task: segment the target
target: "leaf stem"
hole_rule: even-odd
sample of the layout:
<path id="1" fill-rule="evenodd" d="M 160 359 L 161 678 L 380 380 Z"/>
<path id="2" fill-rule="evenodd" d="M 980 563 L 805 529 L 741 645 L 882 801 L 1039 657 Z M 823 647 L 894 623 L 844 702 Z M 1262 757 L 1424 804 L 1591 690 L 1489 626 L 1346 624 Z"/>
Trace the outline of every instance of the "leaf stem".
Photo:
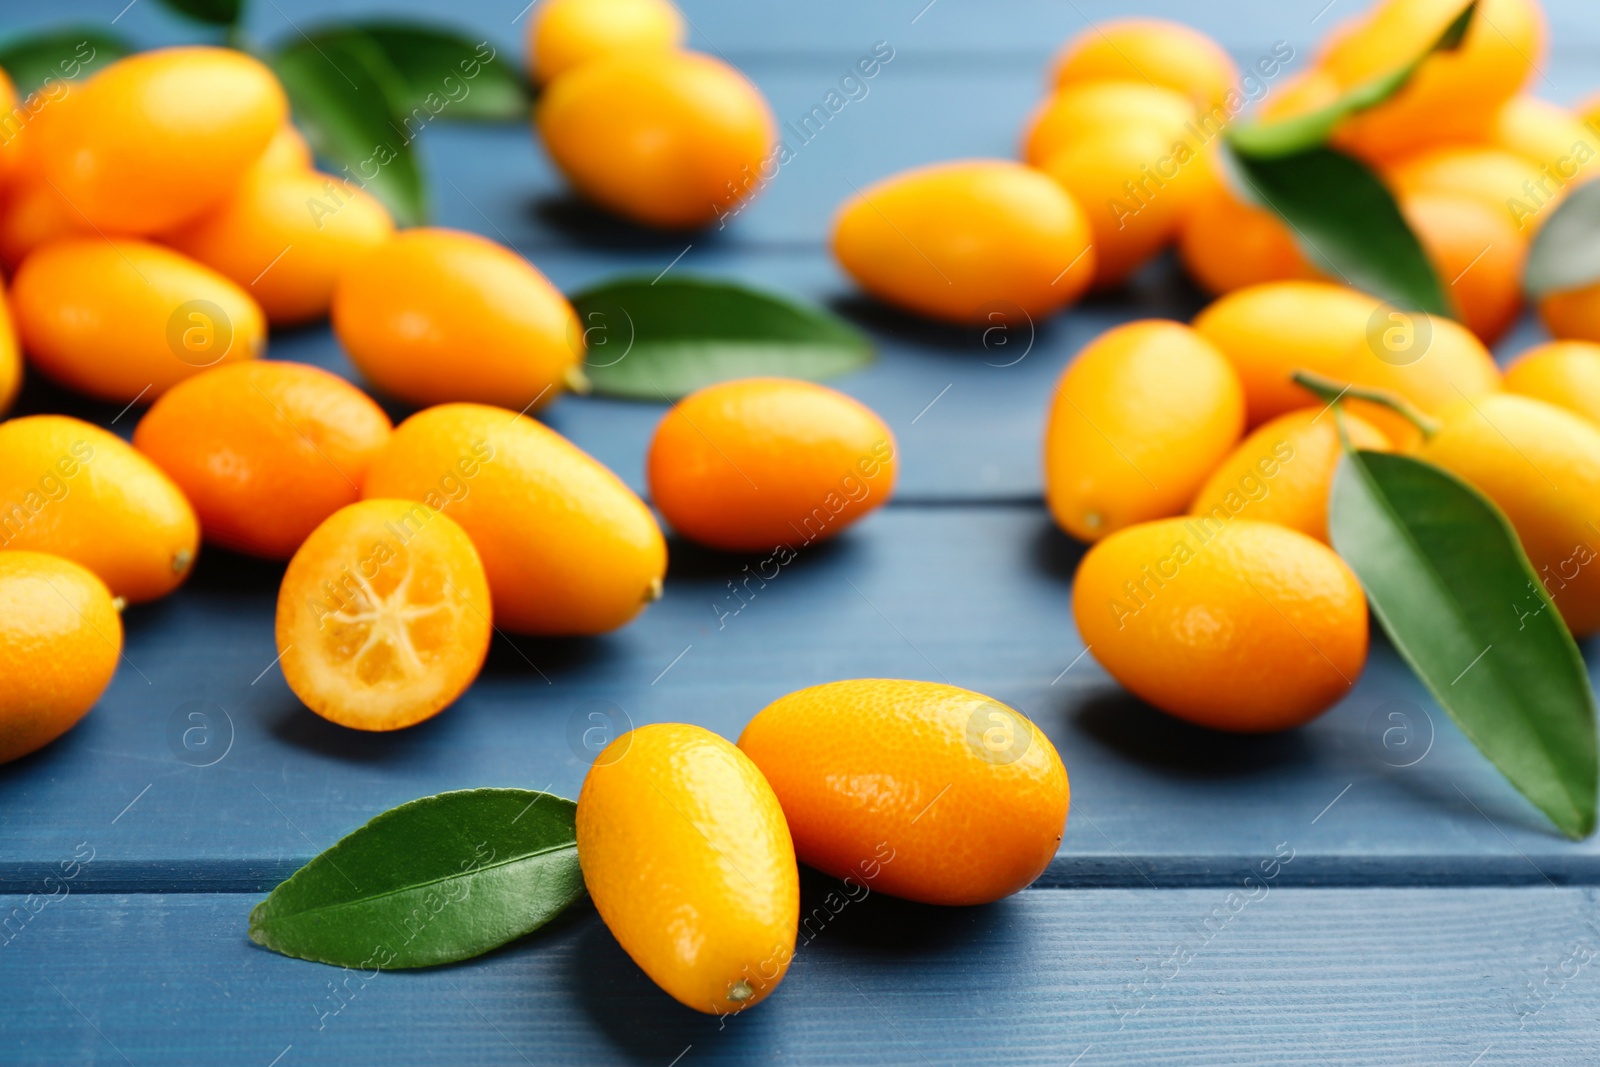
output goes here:
<path id="1" fill-rule="evenodd" d="M 1304 370 L 1296 370 L 1291 377 L 1293 381 L 1336 408 L 1343 399 L 1357 399 L 1377 404 L 1395 412 L 1416 426 L 1425 439 L 1430 438 L 1440 429 L 1440 422 L 1419 409 L 1403 397 L 1392 392 L 1344 383 Z"/>

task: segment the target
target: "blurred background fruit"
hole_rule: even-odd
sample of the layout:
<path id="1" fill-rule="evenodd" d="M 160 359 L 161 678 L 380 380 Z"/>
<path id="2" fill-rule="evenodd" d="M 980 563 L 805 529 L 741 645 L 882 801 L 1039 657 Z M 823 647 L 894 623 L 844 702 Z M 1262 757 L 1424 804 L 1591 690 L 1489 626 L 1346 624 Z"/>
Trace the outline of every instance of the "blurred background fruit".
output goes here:
<path id="1" fill-rule="evenodd" d="M 1356 154 L 1374 161 L 1392 160 L 1425 146 L 1470 140 L 1491 123 L 1497 110 L 1522 88 L 1542 60 L 1546 35 L 1543 17 L 1533 0 L 1482 0 L 1458 48 L 1429 54 L 1405 86 L 1390 100 L 1347 121 L 1339 132 L 1339 141 Z M 1403 66 L 1425 52 L 1459 14 L 1463 5 L 1454 0 L 1384 0 L 1346 37 L 1333 42 L 1318 64 L 1346 90 Z"/>
<path id="2" fill-rule="evenodd" d="M 1162 155 L 1172 143 L 1191 139 L 1190 127 L 1197 113 L 1195 104 L 1182 93 L 1135 77 L 1066 83 L 1038 106 L 1028 121 L 1022 144 L 1023 159 L 1032 166 L 1043 166 L 1054 154 L 1088 137 L 1111 130 L 1139 127 L 1160 135 L 1164 142 Z"/>
<path id="3" fill-rule="evenodd" d="M 1041 319 L 1076 300 L 1094 276 L 1095 259 L 1088 222 L 1074 199 L 1039 170 L 1000 160 L 971 160 L 922 167 L 891 176 L 857 193 L 843 205 L 833 223 L 832 248 L 841 266 L 868 292 L 889 304 L 948 322 L 970 325 L 990 311 L 1007 323 L 1024 316 Z"/>
<path id="4" fill-rule="evenodd" d="M 160 49 L 129 56 L 106 67 L 73 90 L 71 106 L 43 108 L 27 130 L 43 176 L 92 226 L 114 232 L 148 234 L 163 231 L 203 212 L 236 185 L 287 119 L 287 99 L 272 72 L 256 59 L 232 49 L 192 46 Z"/>
<path id="5" fill-rule="evenodd" d="M 1506 391 L 1540 400 L 1568 410 L 1600 426 L 1600 344 L 1581 341 L 1557 341 L 1535 346 L 1521 354 L 1506 370 L 1503 384 Z"/>
<path id="6" fill-rule="evenodd" d="M 1189 205 L 1179 233 L 1178 254 L 1185 269 L 1198 285 L 1215 296 L 1270 281 L 1322 279 L 1325 275 L 1308 261 L 1289 226 L 1274 211 L 1243 201 L 1212 171 Z"/>
<path id="7" fill-rule="evenodd" d="M 1504 212 L 1475 199 L 1445 193 L 1418 193 L 1402 199 L 1400 206 L 1405 220 L 1416 235 L 1448 295 L 1461 323 L 1486 344 L 1492 344 L 1512 325 L 1522 308 L 1521 278 L 1527 254 L 1527 243 Z"/>
<path id="8" fill-rule="evenodd" d="M 4 415 L 15 401 L 23 380 L 23 362 L 4 289 L 0 285 L 0 415 Z"/>
<path id="9" fill-rule="evenodd" d="M 583 382 L 578 367 L 582 354 L 581 329 L 568 300 L 533 266 L 516 253 L 474 233 L 440 228 L 409 229 L 355 256 L 337 276 L 331 314 L 334 331 L 357 368 L 380 391 L 417 405 L 462 401 L 496 404 L 516 410 L 535 410 L 553 401 L 568 384 Z"/>
<path id="10" fill-rule="evenodd" d="M 536 108 L 536 125 L 551 158 L 579 193 L 603 208 L 644 225 L 670 229 L 698 228 L 735 212 L 769 180 L 779 163 L 774 154 L 777 127 L 764 97 L 740 72 L 718 59 L 684 50 L 620 53 L 572 68 L 546 86 Z"/>
<path id="11" fill-rule="evenodd" d="M 1600 342 L 1600 281 L 1577 289 L 1552 293 L 1542 298 L 1538 306 L 1540 316 L 1548 331 L 1558 339 L 1570 339 Z"/>
<path id="12" fill-rule="evenodd" d="M 1079 33 L 1061 49 L 1054 62 L 1053 82 L 1057 88 L 1076 83 L 1115 79 L 1149 82 L 1181 92 L 1189 97 L 1195 107 L 1206 111 L 1223 106 L 1226 96 L 1237 89 L 1239 73 L 1230 56 L 1204 33 L 1178 22 L 1153 18 L 1124 18 L 1101 21 Z"/>
<path id="13" fill-rule="evenodd" d="M 1062 185 L 1085 210 L 1093 238 L 1096 258 L 1095 285 L 1102 288 L 1119 284 L 1176 238 L 1180 225 L 1209 181 L 1206 159 L 1197 146 L 1169 140 L 1159 130 L 1138 126 L 1101 129 L 1075 139 L 1049 156 L 1041 168 Z"/>
<path id="14" fill-rule="evenodd" d="M 832 537 L 887 502 L 898 474 L 895 437 L 881 418 L 858 401 L 825 386 L 791 379 L 757 378 L 726 382 L 697 391 L 674 405 L 657 426 L 648 454 L 647 473 L 652 501 L 675 531 L 702 544 L 729 551 L 763 551 Z"/>
<path id="15" fill-rule="evenodd" d="M 529 25 L 528 53 L 534 78 L 540 85 L 573 68 L 620 53 L 668 51 L 683 46 L 688 31 L 682 14 L 667 0 L 547 0 L 536 9 Z"/>
<path id="16" fill-rule="evenodd" d="M 337 279 L 346 267 L 389 240 L 395 227 L 384 205 L 360 188 L 315 171 L 257 164 L 216 206 L 180 229 L 162 235 L 162 241 L 235 282 L 255 297 L 272 325 L 296 324 L 327 315 Z"/>

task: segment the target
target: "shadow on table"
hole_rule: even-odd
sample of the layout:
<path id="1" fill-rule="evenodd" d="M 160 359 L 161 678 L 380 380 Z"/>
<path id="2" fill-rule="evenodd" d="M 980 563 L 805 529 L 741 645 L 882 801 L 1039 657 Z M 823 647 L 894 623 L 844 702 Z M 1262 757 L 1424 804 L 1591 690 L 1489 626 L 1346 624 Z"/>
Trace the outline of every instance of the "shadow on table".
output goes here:
<path id="1" fill-rule="evenodd" d="M 439 715 L 403 729 L 387 731 L 361 731 L 338 725 L 311 711 L 285 690 L 280 706 L 262 709 L 259 713 L 268 730 L 282 743 L 326 757 L 349 763 L 380 766 L 432 760 L 441 748 L 442 732 L 454 729 L 448 715 Z"/>
<path id="2" fill-rule="evenodd" d="M 748 579 L 752 589 L 759 589 L 764 576 L 767 583 L 782 581 L 785 576 L 845 561 L 856 551 L 851 531 L 847 530 L 835 537 L 807 545 L 798 537 L 789 541 L 795 556 L 785 564 L 775 548 L 756 552 L 725 552 L 699 545 L 674 533 L 668 535 L 668 555 L 667 596 L 686 585 L 708 585 L 713 590 L 725 589 L 727 582 L 739 583 Z"/>
<path id="3" fill-rule="evenodd" d="M 715 225 L 696 230 L 665 231 L 648 228 L 607 212 L 570 193 L 537 196 L 528 201 L 526 211 L 529 218 L 556 231 L 576 245 L 588 250 L 678 253 L 688 241 L 701 246 L 711 246 L 721 238 Z"/>
<path id="4" fill-rule="evenodd" d="M 540 637 L 516 634 L 498 628 L 492 637 L 488 654 L 481 675 L 488 677 L 557 681 L 563 676 L 583 671 L 611 657 L 606 635 L 587 637 Z"/>
<path id="5" fill-rule="evenodd" d="M 1268 771 L 1279 773 L 1316 762 L 1315 744 L 1302 729 L 1262 735 L 1228 733 L 1195 726 L 1161 712 L 1108 681 L 1105 691 L 1075 696 L 1066 714 L 1077 731 L 1128 761 L 1180 777 L 1203 779 L 1242 777 Z"/>
<path id="6" fill-rule="evenodd" d="M 618 1050 L 635 1062 L 661 1067 L 672 1062 L 691 1045 L 705 1048 L 714 1042 L 734 1041 L 749 1054 L 748 1062 L 764 1062 L 774 1036 L 768 1021 L 773 1015 L 759 1006 L 751 1012 L 725 1018 L 697 1012 L 677 1002 L 645 975 L 621 947 L 597 916 L 576 932 L 573 950 L 565 955 L 569 970 L 564 986 L 574 992 L 580 1008 L 599 1032 Z"/>
<path id="7" fill-rule="evenodd" d="M 964 953 L 991 938 L 1005 921 L 1006 902 L 971 908 L 936 907 L 895 899 L 857 887 L 849 895 L 840 881 L 801 866 L 801 926 L 787 983 L 838 980 L 838 997 L 851 999 L 871 993 L 851 986 L 851 961 L 870 957 L 870 963 L 927 963 L 934 955 Z M 766 1062 L 781 1022 L 783 989 L 750 1012 L 721 1018 L 693 1011 L 672 999 L 641 972 L 598 919 L 576 931 L 574 950 L 567 954 L 570 987 L 595 1026 L 632 1060 L 661 1067 L 692 1045 L 704 1051 L 715 1042 L 733 1041 L 744 1062 Z"/>
<path id="8" fill-rule="evenodd" d="M 1001 317 L 990 317 L 980 313 L 971 324 L 962 325 L 937 321 L 904 311 L 860 293 L 848 293 L 827 300 L 827 306 L 835 313 L 875 336 L 890 337 L 917 350 L 915 354 L 924 360 L 948 357 L 1004 368 L 1016 365 L 1035 352 L 1050 351 L 1066 335 L 1058 325 L 1059 317 L 1010 323 Z"/>
<path id="9" fill-rule="evenodd" d="M 1066 534 L 1047 514 L 1041 519 L 1031 547 L 1031 557 L 1035 568 L 1069 590 L 1075 574 L 1089 546 Z"/>

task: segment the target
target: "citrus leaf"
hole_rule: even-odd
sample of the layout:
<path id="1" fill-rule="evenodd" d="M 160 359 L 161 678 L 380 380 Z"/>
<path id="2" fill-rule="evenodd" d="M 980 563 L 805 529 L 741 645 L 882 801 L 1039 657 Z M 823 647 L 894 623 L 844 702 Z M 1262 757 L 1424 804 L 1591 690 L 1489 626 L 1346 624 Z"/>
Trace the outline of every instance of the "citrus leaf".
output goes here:
<path id="1" fill-rule="evenodd" d="M 94 72 L 105 65 L 132 52 L 131 46 L 119 37 L 94 28 L 70 27 L 41 34 L 8 39 L 0 48 L 0 67 L 10 76 L 20 99 L 26 97 L 52 79 L 73 79 Z"/>
<path id="2" fill-rule="evenodd" d="M 198 21 L 221 26 L 231 26 L 237 22 L 241 14 L 242 0 L 160 0 L 164 5 L 170 9 Z"/>
<path id="3" fill-rule="evenodd" d="M 338 176 L 380 198 L 401 225 L 410 226 L 426 221 L 426 197 L 422 177 L 409 143 L 412 137 L 395 118 L 410 98 L 409 87 L 379 46 L 361 32 L 341 31 L 310 39 L 299 37 L 271 58 L 271 63 L 288 93 L 298 125 L 304 130 L 315 153 L 339 169 Z"/>
<path id="4" fill-rule="evenodd" d="M 1600 183 L 1586 183 L 1571 192 L 1555 209 L 1551 216 L 1540 229 L 1531 244 L 1524 276 L 1524 288 L 1531 299 L 1541 298 L 1547 295 L 1585 287 L 1600 280 Z"/>
<path id="5" fill-rule="evenodd" d="M 364 970 L 418 967 L 469 959 L 532 931 L 552 919 L 584 892 L 577 859 L 574 803 L 547 793 L 515 789 L 478 789 L 437 794 L 404 804 L 378 816 L 319 855 L 272 891 L 250 914 L 249 937 L 261 945 L 290 956 Z"/>
<path id="6" fill-rule="evenodd" d="M 1314 148 L 1293 155 L 1260 159 L 1228 152 L 1228 163 L 1244 195 L 1279 215 L 1293 230 L 1304 252 L 1330 274 L 1392 303 L 1433 314 L 1454 315 L 1453 306 L 1414 232 L 1410 229 L 1390 191 L 1370 169 L 1354 158 L 1329 148 Z"/>
<path id="7" fill-rule="evenodd" d="M 588 350 L 584 369 L 598 394 L 639 399 L 672 400 L 710 384 L 742 377 L 768 375 L 820 380 L 856 369 L 872 359 L 872 344 L 856 329 L 822 309 L 735 283 L 692 277 L 652 280 L 641 277 L 612 280 L 573 297 Z"/>
<path id="8" fill-rule="evenodd" d="M 1328 105 L 1307 113 L 1274 120 L 1258 120 L 1240 125 L 1229 132 L 1228 142 L 1238 154 L 1261 158 L 1276 158 L 1323 146 L 1339 123 L 1349 116 L 1382 104 L 1402 89 L 1427 59 L 1436 52 L 1453 50 L 1459 47 L 1472 21 L 1478 0 L 1471 0 L 1426 50 L 1409 62 L 1349 89 Z"/>
<path id="9" fill-rule="evenodd" d="M 530 99 L 526 77 L 509 55 L 502 54 L 486 41 L 475 42 L 451 31 L 413 23 L 382 21 L 352 25 L 349 30 L 363 34 L 380 48 L 406 85 L 406 98 L 396 111 L 402 124 L 413 133 L 432 120 L 525 120 L 529 117 Z"/>
<path id="10" fill-rule="evenodd" d="M 1330 505 L 1331 543 L 1359 577 L 1376 615 L 1398 650 L 1465 734 L 1515 786 L 1563 832 L 1578 839 L 1595 830 L 1598 779 L 1594 696 L 1577 646 L 1501 511 L 1474 489 L 1436 466 L 1403 455 L 1357 451 L 1342 458 L 1334 479 Z"/>

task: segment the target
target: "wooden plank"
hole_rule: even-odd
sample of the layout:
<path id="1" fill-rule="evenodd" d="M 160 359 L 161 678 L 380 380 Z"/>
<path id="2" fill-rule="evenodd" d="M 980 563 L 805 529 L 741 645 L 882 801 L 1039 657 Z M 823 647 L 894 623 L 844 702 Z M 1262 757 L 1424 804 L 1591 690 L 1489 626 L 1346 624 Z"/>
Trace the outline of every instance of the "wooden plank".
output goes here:
<path id="1" fill-rule="evenodd" d="M 1060 750 L 1074 782 L 1075 806 L 1051 884 L 1133 885 L 1214 883 L 1291 836 L 1306 857 L 1293 876 L 1303 881 L 1366 884 L 1600 881 L 1600 841 L 1572 845 L 1555 835 L 1458 733 L 1380 640 L 1367 671 L 1346 702 L 1304 730 L 1263 739 L 1214 734 L 1168 719 L 1125 694 L 1085 655 L 1071 622 L 1069 578 L 1081 551 L 1034 506 L 893 508 L 873 516 L 838 541 L 807 548 L 763 586 L 741 560 L 675 543 L 665 598 L 616 635 L 586 641 L 497 640 L 484 675 L 462 701 L 430 722 L 395 734 L 363 734 L 328 724 L 298 704 L 273 666 L 272 618 L 280 567 L 208 552 L 191 584 L 167 601 L 129 611 L 127 661 L 104 700 L 74 731 L 44 751 L 0 768 L 0 807 L 8 814 L 0 854 L 0 885 L 30 887 L 43 869 L 86 839 L 100 850 L 90 877 L 112 888 L 244 888 L 267 885 L 384 808 L 439 790 L 493 785 L 545 788 L 574 797 L 591 756 L 576 740 L 594 709 L 620 708 L 623 722 L 693 721 L 733 738 L 763 705 L 796 688 L 845 677 L 876 676 L 942 679 L 993 695 L 1036 718 Z"/>
<path id="2" fill-rule="evenodd" d="M 983 909 L 936 909 L 872 897 L 827 907 L 827 883 L 810 879 L 804 905 L 829 916 L 806 927 L 785 985 L 749 1014 L 720 1020 L 684 1009 L 647 981 L 585 905 L 547 930 L 476 962 L 426 971 L 361 974 L 279 957 L 245 940 L 250 896 L 127 897 L 69 894 L 12 929 L 0 973 L 8 1064 L 249 1064 L 278 1067 L 318 1064 L 594 1065 L 623 1064 L 1097 1065 L 1126 1063 L 1412 1065 L 1593 1064 L 1600 999 L 1600 942 L 1591 890 L 1302 890 L 1253 882 L 1251 889 L 1032 891 Z M 21 902 L 0 897 L 0 915 Z"/>

